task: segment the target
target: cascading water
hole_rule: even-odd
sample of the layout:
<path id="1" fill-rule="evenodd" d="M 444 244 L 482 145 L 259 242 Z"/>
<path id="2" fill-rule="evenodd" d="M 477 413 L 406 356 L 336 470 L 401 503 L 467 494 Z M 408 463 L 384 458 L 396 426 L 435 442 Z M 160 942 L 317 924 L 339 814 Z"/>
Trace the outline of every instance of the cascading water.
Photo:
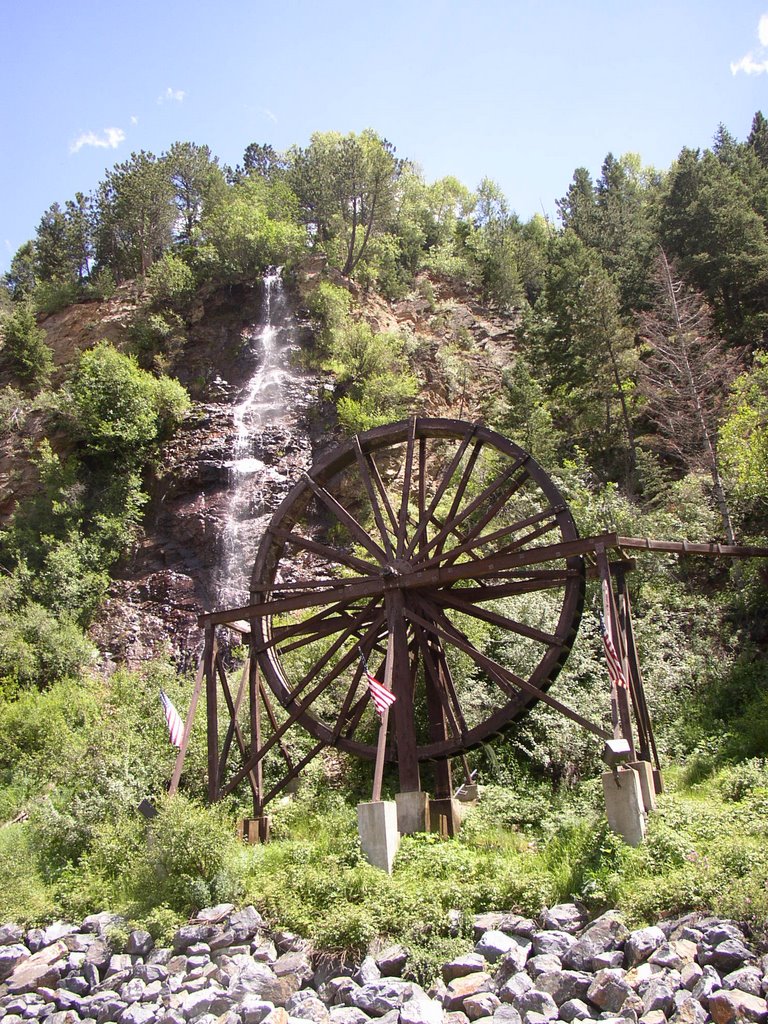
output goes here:
<path id="1" fill-rule="evenodd" d="M 261 322 L 246 333 L 249 354 L 257 360 L 256 368 L 233 411 L 234 430 L 230 457 L 226 463 L 229 475 L 229 494 L 216 589 L 219 606 L 234 607 L 248 602 L 250 575 L 259 541 L 273 510 L 293 482 L 291 470 L 300 462 L 309 462 L 309 446 L 306 438 L 296 439 L 295 418 L 297 410 L 306 403 L 306 379 L 291 370 L 291 355 L 298 347 L 297 324 L 284 289 L 280 268 L 268 270 L 263 279 L 264 297 Z M 286 448 L 295 452 L 286 466 Z"/>

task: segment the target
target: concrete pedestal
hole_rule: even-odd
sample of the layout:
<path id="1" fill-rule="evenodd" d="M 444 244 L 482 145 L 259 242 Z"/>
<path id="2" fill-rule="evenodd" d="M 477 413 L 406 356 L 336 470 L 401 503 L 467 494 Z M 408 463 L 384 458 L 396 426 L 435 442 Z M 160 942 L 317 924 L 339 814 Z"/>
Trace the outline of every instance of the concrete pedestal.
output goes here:
<path id="1" fill-rule="evenodd" d="M 401 835 L 410 834 L 429 831 L 429 797 L 426 792 L 420 790 L 416 791 L 397 793 L 395 798 L 397 811 L 397 828 Z"/>
<path id="2" fill-rule="evenodd" d="M 259 817 L 242 819 L 238 827 L 238 834 L 241 839 L 250 844 L 256 844 L 265 843 L 269 841 L 270 823 L 271 820 L 269 816 L 265 815 Z"/>
<path id="3" fill-rule="evenodd" d="M 624 838 L 629 846 L 638 846 L 643 841 L 645 833 L 645 820 L 642 794 L 638 773 L 630 768 L 620 768 L 615 771 L 605 772 L 602 776 L 608 822 L 611 829 Z"/>
<path id="4" fill-rule="evenodd" d="M 638 773 L 642 796 L 643 806 L 646 813 L 655 810 L 656 806 L 656 794 L 652 767 L 649 761 L 642 760 L 632 762 L 628 762 L 627 766 Z"/>
<path id="5" fill-rule="evenodd" d="M 374 866 L 391 874 L 394 858 L 400 843 L 400 835 L 398 831 L 397 810 L 396 804 L 390 800 L 361 803 L 357 807 L 358 827 L 363 855 Z"/>
<path id="6" fill-rule="evenodd" d="M 446 838 L 453 838 L 457 833 L 461 823 L 461 808 L 456 799 L 449 798 L 433 798 L 429 800 L 429 825 L 430 831 L 435 832 Z"/>

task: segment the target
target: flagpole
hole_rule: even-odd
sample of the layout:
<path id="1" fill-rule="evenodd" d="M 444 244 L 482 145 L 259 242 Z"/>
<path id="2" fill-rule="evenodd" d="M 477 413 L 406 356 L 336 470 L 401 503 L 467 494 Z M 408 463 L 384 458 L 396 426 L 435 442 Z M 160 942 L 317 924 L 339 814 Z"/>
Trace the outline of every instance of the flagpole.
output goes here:
<path id="1" fill-rule="evenodd" d="M 373 782 L 372 801 L 377 802 L 381 800 L 381 795 L 384 765 L 389 714 L 389 707 L 387 707 L 381 716 L 381 722 L 379 732 Z M 392 691 L 394 668 L 394 626 L 390 615 L 385 672 L 383 684 L 388 690 Z"/>

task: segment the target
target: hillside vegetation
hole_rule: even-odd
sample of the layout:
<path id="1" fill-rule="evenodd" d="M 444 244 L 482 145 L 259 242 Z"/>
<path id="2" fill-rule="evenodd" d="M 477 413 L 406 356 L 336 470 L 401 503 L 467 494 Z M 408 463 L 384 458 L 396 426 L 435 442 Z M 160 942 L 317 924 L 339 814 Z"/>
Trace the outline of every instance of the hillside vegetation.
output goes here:
<path id="1" fill-rule="evenodd" d="M 471 756 L 487 795 L 454 844 L 419 836 L 405 842 L 392 880 L 361 862 L 350 807 L 370 786 L 366 768 L 330 754 L 308 771 L 299 800 L 276 810 L 274 845 L 246 851 L 230 835 L 232 819 L 248 807 L 244 791 L 216 811 L 201 807 L 206 766 L 202 728 L 194 736 L 178 799 L 162 802 L 173 761 L 156 701 L 160 683 L 183 709 L 189 685 L 164 662 L 104 677 L 89 632 L 120 561 L 144 527 L 148 496 L 167 440 L 209 395 L 217 370 L 191 373 L 184 354 L 210 296 L 256 282 L 268 266 L 280 265 L 312 334 L 300 358 L 335 381 L 317 421 L 342 436 L 418 412 L 480 418 L 534 454 L 565 494 L 581 532 L 768 544 L 768 122 L 759 112 L 744 143 L 719 126 L 711 150 L 682 152 L 666 171 L 645 167 L 637 155 L 607 156 L 596 182 L 580 167 L 559 206 L 559 223 L 520 220 L 496 184 L 486 178 L 474 191 L 451 177 L 432 183 L 376 133 L 321 133 L 283 153 L 252 143 L 237 168 L 222 167 L 206 146 L 178 142 L 162 156 L 141 152 L 109 171 L 94 194 L 51 206 L 13 260 L 1 294 L 0 421 L 2 455 L 25 482 L 6 506 L 0 534 L 0 861 L 9 881 L 0 897 L 0 915 L 33 920 L 109 907 L 127 911 L 160 936 L 191 910 L 217 900 L 247 898 L 286 926 L 306 931 L 323 948 L 361 950 L 376 932 L 401 938 L 422 951 L 425 972 L 453 947 L 443 922 L 446 909 L 538 908 L 575 894 L 595 908 L 618 903 L 637 921 L 696 906 L 764 922 L 768 860 L 760 840 L 768 798 L 765 564 L 641 556 L 631 582 L 641 662 L 670 787 L 641 851 L 623 849 L 600 822 L 598 751 L 586 734 L 539 707 L 503 739 Z M 588 615 L 557 687 L 558 696 L 580 712 L 603 706 L 607 686 L 596 622 Z M 77 345 L 52 348 L 56 316 L 75 304 L 93 306 L 92 330 Z M 146 795 L 162 806 L 150 827 L 134 811 Z"/>

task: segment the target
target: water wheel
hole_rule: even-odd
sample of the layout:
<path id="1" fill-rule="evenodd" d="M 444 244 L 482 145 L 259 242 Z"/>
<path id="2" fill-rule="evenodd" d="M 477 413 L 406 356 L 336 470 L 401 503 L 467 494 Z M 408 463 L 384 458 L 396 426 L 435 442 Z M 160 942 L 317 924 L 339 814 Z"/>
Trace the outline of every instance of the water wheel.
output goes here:
<path id="1" fill-rule="evenodd" d="M 297 482 L 275 513 L 258 550 L 252 580 L 252 602 L 269 602 L 271 614 L 252 620 L 253 637 L 262 674 L 284 708 L 319 740 L 366 758 L 374 758 L 379 720 L 371 703 L 360 652 L 377 678 L 383 679 L 387 657 L 392 658 L 389 674 L 396 697 L 386 755 L 399 763 L 401 781 L 418 778 L 418 762 L 458 755 L 499 732 L 525 712 L 553 682 L 567 656 L 579 625 L 584 593 L 584 567 L 580 556 L 569 552 L 568 543 L 578 538 L 573 518 L 554 482 L 527 452 L 487 427 L 449 419 L 416 418 L 364 432 L 331 452 Z"/>

